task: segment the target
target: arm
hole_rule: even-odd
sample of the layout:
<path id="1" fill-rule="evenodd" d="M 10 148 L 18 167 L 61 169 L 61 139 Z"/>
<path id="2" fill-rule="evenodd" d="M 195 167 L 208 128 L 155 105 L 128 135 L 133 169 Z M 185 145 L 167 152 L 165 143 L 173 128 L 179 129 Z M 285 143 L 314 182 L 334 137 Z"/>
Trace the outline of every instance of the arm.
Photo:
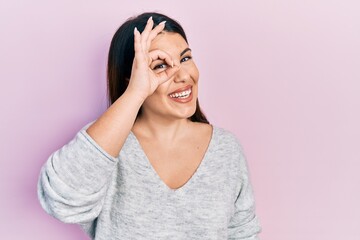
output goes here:
<path id="1" fill-rule="evenodd" d="M 121 149 L 126 139 L 130 132 L 136 118 L 138 112 L 143 102 L 143 98 L 140 96 L 138 96 L 136 92 L 132 93 L 128 89 L 124 94 L 111 105 L 104 114 L 97 119 L 87 130 L 87 134 L 92 138 L 109 154 L 114 157 L 118 156 Z"/>
<path id="2" fill-rule="evenodd" d="M 148 51 L 151 42 L 164 28 L 164 24 L 160 24 L 153 29 L 153 23 L 150 19 L 141 35 L 135 28 L 134 35 L 135 56 L 133 63 L 131 76 L 128 87 L 124 94 L 120 97 L 108 108 L 106 112 L 87 128 L 87 126 L 77 133 L 74 139 L 51 155 L 42 169 L 38 184 L 38 194 L 40 202 L 45 211 L 64 222 L 86 224 L 97 218 L 102 208 L 109 184 L 118 160 L 119 153 L 134 123 L 137 114 L 144 100 L 155 91 L 160 84 L 168 80 L 179 68 L 170 67 L 158 74 L 154 73 L 149 66 L 149 59 L 162 58 L 171 66 L 172 59 L 165 53 L 157 51 L 153 53 Z"/>
<path id="3" fill-rule="evenodd" d="M 102 207 L 103 202 L 112 173 L 118 160 L 107 153 L 86 133 L 85 127 L 76 134 L 75 138 L 51 155 L 48 160 L 42 168 L 38 184 L 38 196 L 41 204 L 45 211 L 51 215 L 64 222 L 71 223 L 83 223 L 92 221 L 97 217 Z"/>
<path id="4" fill-rule="evenodd" d="M 168 68 L 160 73 L 154 73 L 150 67 L 151 62 L 160 58 L 166 61 L 169 66 L 173 66 L 173 62 L 170 56 L 164 52 L 157 50 L 149 52 L 149 48 L 152 40 L 164 29 L 165 22 L 161 23 L 152 30 L 153 22 L 150 18 L 141 36 L 136 27 L 134 30 L 134 37 L 135 57 L 133 63 L 130 81 L 126 91 L 93 125 L 89 127 L 87 131 L 90 136 L 112 156 L 118 155 L 133 125 L 139 110 L 144 100 L 154 92 L 158 86 L 171 78 L 178 70 L 177 66 Z"/>
<path id="5" fill-rule="evenodd" d="M 228 226 L 228 239 L 235 240 L 258 240 L 258 234 L 260 233 L 261 229 L 257 216 L 255 214 L 255 202 L 253 194 L 253 191 L 249 177 L 248 168 L 247 163 L 245 157 L 242 153 L 242 149 L 240 145 L 238 145 L 240 151 L 238 157 L 238 164 L 240 168 L 239 172 L 241 173 L 240 178 L 240 190 L 234 204 L 235 204 L 235 209 L 233 217 L 232 217 Z"/>

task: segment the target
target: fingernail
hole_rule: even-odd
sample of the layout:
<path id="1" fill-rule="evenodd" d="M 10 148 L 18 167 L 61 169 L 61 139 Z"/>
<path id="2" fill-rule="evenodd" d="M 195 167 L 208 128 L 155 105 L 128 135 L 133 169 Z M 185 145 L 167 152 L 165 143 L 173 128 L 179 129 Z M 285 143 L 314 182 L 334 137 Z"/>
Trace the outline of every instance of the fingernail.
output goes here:
<path id="1" fill-rule="evenodd" d="M 149 23 L 152 19 L 152 15 L 148 20 Z"/>
<path id="2" fill-rule="evenodd" d="M 134 34 L 138 31 L 136 26 L 134 29 Z"/>
<path id="3" fill-rule="evenodd" d="M 159 25 L 164 24 L 167 22 L 165 21 L 161 21 L 163 22 L 159 23 Z"/>

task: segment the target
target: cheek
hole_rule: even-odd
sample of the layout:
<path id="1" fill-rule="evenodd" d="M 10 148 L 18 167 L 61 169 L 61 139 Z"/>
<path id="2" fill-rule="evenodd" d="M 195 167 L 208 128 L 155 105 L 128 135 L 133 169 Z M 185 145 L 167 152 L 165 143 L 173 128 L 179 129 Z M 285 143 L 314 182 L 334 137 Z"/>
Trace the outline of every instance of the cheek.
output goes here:
<path id="1" fill-rule="evenodd" d="M 158 87 L 154 92 L 153 94 L 147 97 L 143 104 L 144 105 L 152 105 L 158 103 L 160 100 L 161 102 L 163 98 L 167 96 L 167 88 L 166 83 L 159 85 Z"/>
<path id="2" fill-rule="evenodd" d="M 155 96 L 160 97 L 158 98 L 166 96 L 168 92 L 168 90 L 170 86 L 170 81 L 172 80 L 168 81 L 167 81 L 159 85 L 153 94 Z"/>
<path id="3" fill-rule="evenodd" d="M 199 78 L 199 71 L 196 65 L 194 64 L 193 63 L 192 67 L 191 71 L 192 69 L 192 75 L 195 82 L 198 82 Z"/>

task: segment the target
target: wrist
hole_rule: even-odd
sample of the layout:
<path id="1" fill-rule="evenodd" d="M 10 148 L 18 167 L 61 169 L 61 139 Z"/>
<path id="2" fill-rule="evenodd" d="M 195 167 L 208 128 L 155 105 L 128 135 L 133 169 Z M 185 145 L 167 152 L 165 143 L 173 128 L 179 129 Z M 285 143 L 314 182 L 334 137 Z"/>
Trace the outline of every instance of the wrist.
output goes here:
<path id="1" fill-rule="evenodd" d="M 139 105 L 139 107 L 141 106 L 147 97 L 146 95 L 140 92 L 128 87 L 125 92 L 124 92 L 122 96 L 128 100 L 126 101 L 131 101 Z"/>

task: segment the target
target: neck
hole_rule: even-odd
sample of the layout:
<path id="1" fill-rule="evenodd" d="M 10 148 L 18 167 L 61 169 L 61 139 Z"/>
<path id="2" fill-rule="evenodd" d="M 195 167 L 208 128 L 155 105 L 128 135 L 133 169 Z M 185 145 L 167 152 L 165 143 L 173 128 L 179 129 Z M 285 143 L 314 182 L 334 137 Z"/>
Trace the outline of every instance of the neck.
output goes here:
<path id="1" fill-rule="evenodd" d="M 133 130 L 134 134 L 140 135 L 146 138 L 154 139 L 159 140 L 163 142 L 167 142 L 167 141 L 171 142 L 175 140 L 183 137 L 187 135 L 187 131 L 189 131 L 189 124 L 191 124 L 191 121 L 187 119 L 166 119 L 158 117 L 153 118 L 149 118 L 145 116 L 139 116 L 134 125 Z"/>

